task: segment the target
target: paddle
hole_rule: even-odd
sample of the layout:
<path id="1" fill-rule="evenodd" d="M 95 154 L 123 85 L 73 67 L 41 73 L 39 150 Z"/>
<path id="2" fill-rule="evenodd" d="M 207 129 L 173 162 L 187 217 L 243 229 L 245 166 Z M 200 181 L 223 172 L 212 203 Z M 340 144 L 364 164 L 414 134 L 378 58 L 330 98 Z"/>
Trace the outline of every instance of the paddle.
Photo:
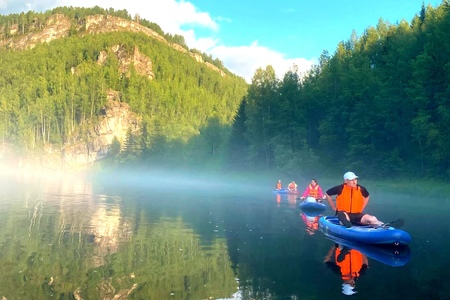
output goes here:
<path id="1" fill-rule="evenodd" d="M 393 227 L 397 229 L 398 228 L 402 227 L 404 224 L 404 219 L 402 218 L 400 218 L 393 221 L 381 224 L 382 225 L 370 224 L 360 224 L 363 225 L 367 225 L 376 228 L 386 228 Z"/>
<path id="2" fill-rule="evenodd" d="M 398 218 L 400 219 L 397 219 L 393 221 L 386 223 L 384 223 L 384 224 L 380 226 L 382 227 L 390 227 L 399 228 L 403 226 L 404 224 L 404 219 L 402 218 Z"/>
<path id="3" fill-rule="evenodd" d="M 363 226 L 365 225 L 370 226 L 376 228 L 386 228 L 390 227 L 399 228 L 403 226 L 404 224 L 404 220 L 403 218 L 399 218 L 390 222 L 379 225 L 377 224 L 359 224 Z M 337 216 L 342 225 L 343 225 L 347 228 L 349 228 L 353 226 L 353 224 L 347 219 L 345 214 L 341 211 L 337 212 Z"/>

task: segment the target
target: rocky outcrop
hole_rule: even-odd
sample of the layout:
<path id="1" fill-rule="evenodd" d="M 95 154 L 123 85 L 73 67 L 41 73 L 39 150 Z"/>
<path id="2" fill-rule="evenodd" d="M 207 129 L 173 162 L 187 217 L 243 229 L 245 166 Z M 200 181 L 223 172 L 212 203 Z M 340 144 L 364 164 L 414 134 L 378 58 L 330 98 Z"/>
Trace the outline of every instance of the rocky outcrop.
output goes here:
<path id="1" fill-rule="evenodd" d="M 74 30 L 78 32 L 85 32 L 82 34 L 96 34 L 117 31 L 123 31 L 143 33 L 150 37 L 168 45 L 176 50 L 184 53 L 188 53 L 199 62 L 204 64 L 209 68 L 219 72 L 221 76 L 225 76 L 224 72 L 212 64 L 203 61 L 201 57 L 198 57 L 181 46 L 177 44 L 167 42 L 167 40 L 156 32 L 131 20 L 126 20 L 118 17 L 107 15 L 100 15 L 88 16 L 84 23 L 74 25 L 69 18 L 61 14 L 55 14 L 48 19 L 42 30 L 36 30 L 24 35 L 19 35 L 20 31 L 17 25 L 12 25 L 9 34 L 14 36 L 6 39 L 0 39 L 0 47 L 6 47 L 14 50 L 18 50 L 30 48 L 34 48 L 39 43 L 48 43 L 55 39 L 62 38 L 69 36 L 70 31 Z"/>
<path id="2" fill-rule="evenodd" d="M 0 45 L 14 50 L 19 50 L 29 48 L 33 48 L 39 43 L 48 43 L 56 39 L 68 36 L 71 25 L 70 19 L 63 15 L 57 14 L 52 16 L 48 19 L 46 24 L 42 30 L 38 31 L 34 31 L 27 34 L 3 40 L 0 40 Z M 13 27 L 9 34 L 17 34 L 21 32 Z"/>
<path id="3" fill-rule="evenodd" d="M 43 152 L 37 153 L 28 153 L 27 156 L 17 157 L 14 150 L 6 144 L 0 144 L 0 169 L 5 168 L 18 168 L 28 173 L 31 172 L 39 173 L 45 171 L 71 171 L 84 170 L 93 164 L 93 163 L 106 157 L 110 154 L 111 145 L 115 139 L 123 145 L 129 132 L 136 134 L 139 130 L 140 120 L 136 114 L 132 112 L 128 104 L 120 101 L 120 95 L 118 91 L 109 90 L 107 93 L 107 103 L 103 109 L 96 123 L 92 125 L 86 134 L 68 142 L 61 148 L 51 144 L 45 145 Z"/>
<path id="4" fill-rule="evenodd" d="M 137 73 L 151 80 L 154 78 L 154 74 L 152 70 L 152 64 L 151 59 L 139 52 L 138 46 L 135 46 L 133 55 L 132 56 L 127 53 L 125 48 L 121 45 L 114 45 L 111 50 L 115 54 L 119 61 L 119 71 L 129 77 L 129 68 L 132 63 Z M 100 51 L 97 62 L 98 64 L 103 65 L 106 60 L 108 55 L 108 51 Z"/>
<path id="5" fill-rule="evenodd" d="M 98 123 L 92 126 L 85 138 L 71 143 L 64 146 L 61 157 L 61 168 L 71 170 L 80 168 L 91 164 L 108 156 L 112 142 L 115 138 L 122 144 L 126 139 L 128 132 L 136 133 L 139 129 L 139 120 L 135 113 L 132 112 L 128 104 L 120 101 L 120 97 L 119 92 L 111 90 L 107 92 L 107 103 L 102 110 L 102 114 L 99 118 Z"/>

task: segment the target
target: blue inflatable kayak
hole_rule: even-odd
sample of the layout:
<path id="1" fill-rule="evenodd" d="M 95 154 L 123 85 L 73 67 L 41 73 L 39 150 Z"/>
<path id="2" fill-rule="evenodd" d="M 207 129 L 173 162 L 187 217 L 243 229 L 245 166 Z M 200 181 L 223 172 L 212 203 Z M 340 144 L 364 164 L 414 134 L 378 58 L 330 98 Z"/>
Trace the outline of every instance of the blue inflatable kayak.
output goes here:
<path id="1" fill-rule="evenodd" d="M 331 238 L 338 238 L 361 243 L 374 244 L 407 245 L 411 240 L 411 236 L 405 231 L 391 227 L 376 227 L 368 225 L 355 225 L 349 228 L 347 228 L 341 224 L 336 216 L 324 216 L 319 219 L 319 230 L 323 232 L 327 236 Z"/>
<path id="2" fill-rule="evenodd" d="M 378 244 L 380 245 L 361 243 L 347 240 L 334 237 L 327 237 L 335 243 L 348 248 L 356 250 L 360 252 L 368 257 L 378 261 L 384 264 L 394 267 L 404 266 L 409 262 L 410 258 L 410 249 L 408 245 L 400 245 L 398 246 L 386 244 Z"/>
<path id="3" fill-rule="evenodd" d="M 295 195 L 299 194 L 299 191 L 297 190 L 291 190 L 293 191 L 285 189 L 277 190 L 276 189 L 272 191 L 275 193 L 280 194 L 295 194 Z"/>
<path id="4" fill-rule="evenodd" d="M 312 217 L 317 216 L 324 212 L 326 210 L 326 206 L 324 203 L 316 202 L 314 198 L 314 201 L 305 201 L 300 203 L 299 205 L 299 209 L 303 211 L 307 216 Z"/>

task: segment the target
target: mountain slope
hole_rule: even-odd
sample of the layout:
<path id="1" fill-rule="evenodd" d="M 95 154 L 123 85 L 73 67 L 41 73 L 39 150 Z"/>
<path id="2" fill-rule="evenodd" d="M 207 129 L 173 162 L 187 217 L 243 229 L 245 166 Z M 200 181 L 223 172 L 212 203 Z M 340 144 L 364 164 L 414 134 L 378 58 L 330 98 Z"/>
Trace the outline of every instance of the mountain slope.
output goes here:
<path id="1" fill-rule="evenodd" d="M 17 154 L 15 159 L 24 159 L 33 156 L 52 153 L 51 167 L 58 168 L 89 163 L 109 155 L 111 145 L 118 141 L 123 151 L 128 150 L 134 157 L 155 156 L 155 150 L 170 146 L 175 140 L 184 145 L 194 137 L 201 144 L 218 141 L 206 141 L 198 137 L 201 131 L 214 119 L 218 119 L 219 128 L 226 134 L 216 134 L 225 138 L 247 86 L 243 79 L 234 75 L 227 70 L 204 61 L 197 51 L 189 51 L 179 44 L 168 42 L 157 32 L 135 22 L 110 15 L 88 15 L 81 19 L 72 19 L 59 13 L 48 16 L 46 23 L 19 34 L 12 29 L 21 27 L 10 25 L 0 43 L 0 107 L 3 121 L 0 125 L 5 153 L 5 144 Z M 125 101 L 134 117 L 129 119 L 120 113 L 114 115 L 118 120 L 108 121 L 108 107 L 121 107 Z M 110 124 L 129 124 L 116 129 Z M 101 137 L 99 132 L 107 132 L 108 138 Z M 199 146 L 190 144 L 189 148 L 198 150 Z M 112 98 L 106 95 L 117 95 Z"/>

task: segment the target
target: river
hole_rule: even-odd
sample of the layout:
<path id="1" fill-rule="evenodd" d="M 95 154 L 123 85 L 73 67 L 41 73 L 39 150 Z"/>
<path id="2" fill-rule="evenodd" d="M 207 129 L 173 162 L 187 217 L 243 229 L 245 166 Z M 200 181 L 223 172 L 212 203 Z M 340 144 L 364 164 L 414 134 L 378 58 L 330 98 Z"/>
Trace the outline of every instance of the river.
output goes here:
<path id="1" fill-rule="evenodd" d="M 345 299 L 342 274 L 331 261 L 326 262 L 326 257 L 335 244 L 314 227 L 315 218 L 306 216 L 298 209 L 299 199 L 285 195 L 277 196 L 266 183 L 251 186 L 234 182 L 197 179 L 193 176 L 180 178 L 167 173 L 156 176 L 110 176 L 104 178 L 44 176 L 2 175 L 0 188 L 0 298 L 9 299 L 256 299 Z M 367 210 L 386 222 L 401 217 L 406 220 L 402 229 L 411 234 L 412 240 L 405 255 L 387 255 L 387 259 L 396 261 L 397 265 L 368 257 L 367 266 L 359 275 L 352 290 L 353 299 L 449 299 L 450 289 L 447 283 L 450 273 L 448 213 L 450 200 L 383 192 L 365 185 L 372 194 Z M 329 207 L 322 215 L 333 214 Z M 306 185 L 309 181 L 297 182 Z"/>

